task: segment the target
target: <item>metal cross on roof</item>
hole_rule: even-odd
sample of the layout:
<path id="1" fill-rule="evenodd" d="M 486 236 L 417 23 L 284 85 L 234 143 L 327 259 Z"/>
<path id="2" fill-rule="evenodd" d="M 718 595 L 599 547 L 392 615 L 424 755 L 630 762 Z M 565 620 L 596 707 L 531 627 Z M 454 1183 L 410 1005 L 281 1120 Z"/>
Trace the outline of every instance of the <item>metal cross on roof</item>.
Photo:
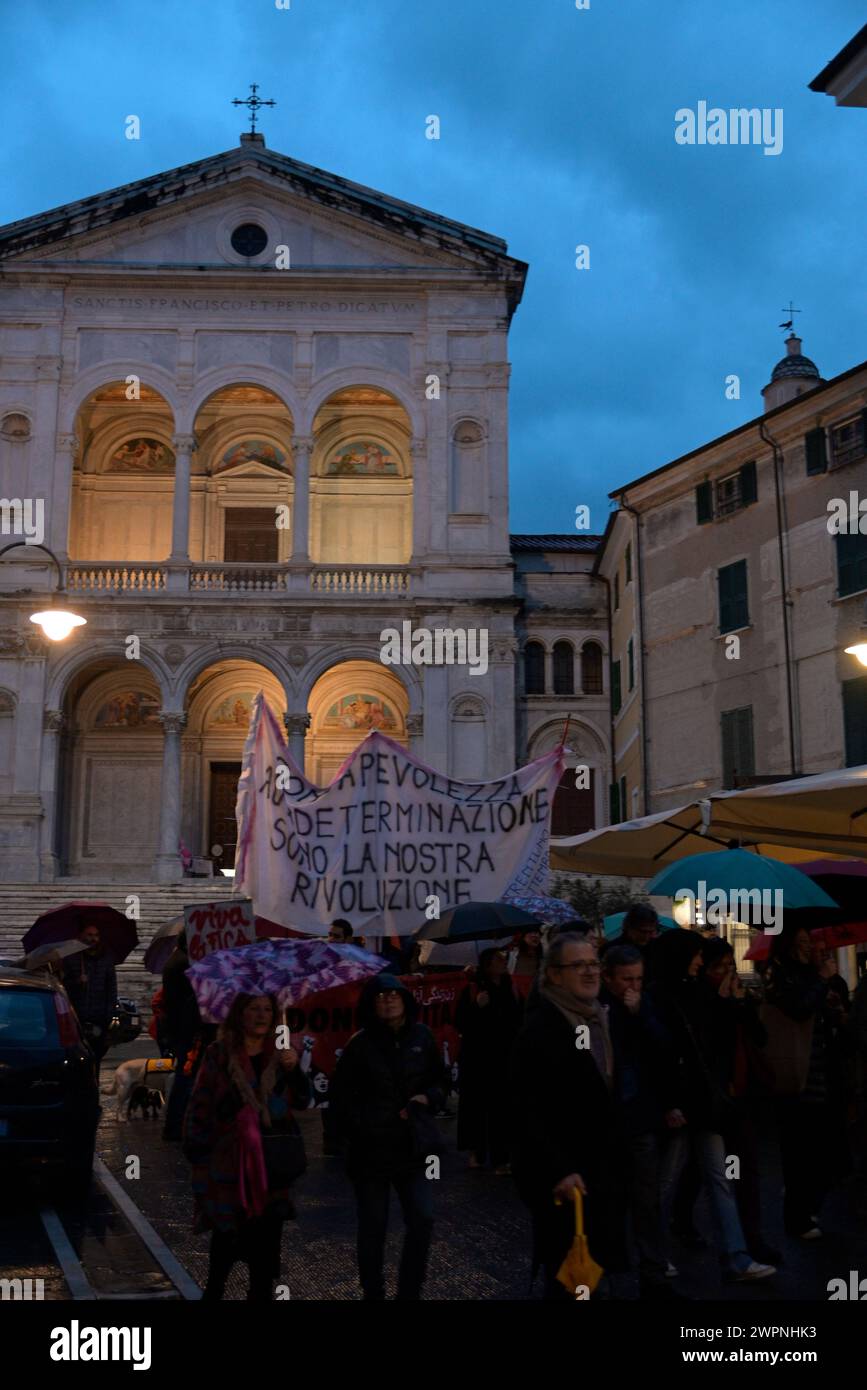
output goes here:
<path id="1" fill-rule="evenodd" d="M 793 315 L 802 311 L 794 307 L 791 302 L 788 308 L 784 308 L 781 312 L 788 315 L 788 319 L 779 325 L 780 328 L 792 330 L 794 321 Z"/>
<path id="2" fill-rule="evenodd" d="M 257 83 L 250 84 L 251 94 L 247 99 L 233 99 L 232 104 L 237 106 L 241 104 L 250 108 L 251 129 L 251 133 L 255 133 L 256 129 L 256 119 L 258 108 L 269 106 L 273 107 L 277 103 L 272 99 L 267 100 L 257 97 L 258 87 Z"/>

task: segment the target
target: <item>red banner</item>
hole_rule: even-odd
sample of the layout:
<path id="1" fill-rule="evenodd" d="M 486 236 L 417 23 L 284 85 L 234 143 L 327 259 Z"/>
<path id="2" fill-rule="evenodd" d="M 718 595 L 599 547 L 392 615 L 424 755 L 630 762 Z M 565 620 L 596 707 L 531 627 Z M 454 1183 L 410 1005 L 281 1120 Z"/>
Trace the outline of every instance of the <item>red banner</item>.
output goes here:
<path id="1" fill-rule="evenodd" d="M 357 1011 L 363 983 L 354 983 L 309 996 L 301 1004 L 286 1011 L 286 1022 L 290 1030 L 293 1044 L 301 1058 L 301 1066 L 310 1076 L 316 1106 L 326 1103 L 329 1081 L 338 1057 L 349 1039 L 360 1026 Z M 457 1081 L 460 1039 L 454 1024 L 457 1003 L 470 982 L 462 971 L 400 977 L 402 982 L 413 995 L 418 1005 L 418 1019 L 431 1029 L 442 1052 L 444 1061 L 451 1071 L 453 1084 Z M 513 977 L 513 986 L 522 997 L 526 997 L 532 977 Z"/>

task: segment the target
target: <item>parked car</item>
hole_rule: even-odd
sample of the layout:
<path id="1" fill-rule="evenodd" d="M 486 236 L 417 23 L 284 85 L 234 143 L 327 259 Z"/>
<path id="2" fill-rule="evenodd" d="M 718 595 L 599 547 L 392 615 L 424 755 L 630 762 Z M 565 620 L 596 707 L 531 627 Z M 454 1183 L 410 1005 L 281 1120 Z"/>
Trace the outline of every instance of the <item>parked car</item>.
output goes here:
<path id="1" fill-rule="evenodd" d="M 54 1170 L 67 1190 L 79 1193 L 89 1188 L 99 1113 L 99 1089 L 94 1057 L 87 1045 L 63 985 L 50 971 L 32 972 L 0 965 L 0 1163 Z"/>
<path id="2" fill-rule="evenodd" d="M 109 1046 L 112 1047 L 135 1040 L 142 1031 L 142 1025 L 139 1007 L 133 999 L 126 997 L 118 997 L 113 1018 L 109 1028 Z"/>

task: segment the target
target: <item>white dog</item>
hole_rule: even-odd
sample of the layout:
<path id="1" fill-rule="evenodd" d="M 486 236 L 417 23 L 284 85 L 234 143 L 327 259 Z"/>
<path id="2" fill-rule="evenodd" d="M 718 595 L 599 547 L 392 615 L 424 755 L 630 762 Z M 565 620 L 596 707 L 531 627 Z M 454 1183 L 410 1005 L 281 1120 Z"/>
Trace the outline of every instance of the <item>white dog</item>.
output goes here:
<path id="1" fill-rule="evenodd" d="M 116 1117 L 120 1122 L 125 1116 L 125 1111 L 132 1091 L 138 1085 L 147 1084 L 164 1091 L 164 1077 L 175 1072 L 175 1060 L 170 1057 L 156 1059 L 154 1058 L 131 1059 L 120 1064 L 115 1071 L 113 1092 L 116 1098 L 117 1109 Z"/>

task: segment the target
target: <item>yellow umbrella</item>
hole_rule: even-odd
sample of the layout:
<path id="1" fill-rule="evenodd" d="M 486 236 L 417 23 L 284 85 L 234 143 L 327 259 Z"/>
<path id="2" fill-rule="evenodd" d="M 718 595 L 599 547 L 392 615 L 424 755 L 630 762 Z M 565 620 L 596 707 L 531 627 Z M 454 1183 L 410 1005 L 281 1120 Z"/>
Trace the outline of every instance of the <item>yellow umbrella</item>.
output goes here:
<path id="1" fill-rule="evenodd" d="M 583 1214 L 583 1197 L 577 1186 L 573 1191 L 575 1214 L 575 1238 L 557 1274 L 557 1278 L 571 1293 L 575 1293 L 579 1286 L 586 1286 L 588 1294 L 594 1291 L 605 1270 L 594 1261 L 590 1253 L 584 1229 Z"/>

